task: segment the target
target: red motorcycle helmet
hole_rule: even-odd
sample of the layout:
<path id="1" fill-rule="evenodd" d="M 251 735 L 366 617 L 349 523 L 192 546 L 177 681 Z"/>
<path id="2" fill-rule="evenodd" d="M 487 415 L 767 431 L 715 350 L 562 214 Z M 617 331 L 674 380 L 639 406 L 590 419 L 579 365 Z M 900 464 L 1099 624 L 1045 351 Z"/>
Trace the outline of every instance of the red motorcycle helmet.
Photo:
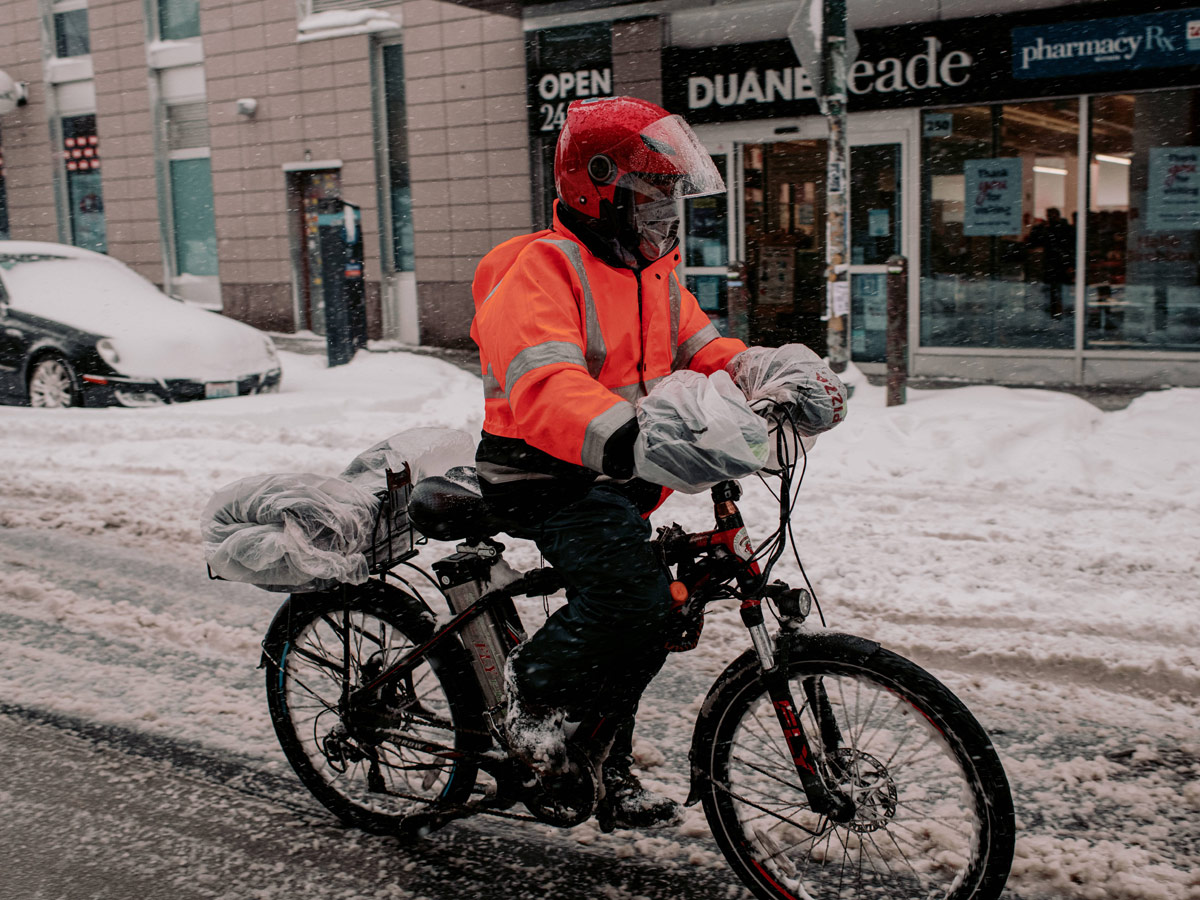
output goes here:
<path id="1" fill-rule="evenodd" d="M 678 200 L 724 192 L 725 186 L 717 168 L 688 124 L 681 118 L 648 101 L 630 97 L 605 97 L 571 102 L 556 146 L 555 177 L 559 202 L 618 237 L 624 244 L 635 243 L 644 258 L 651 261 L 666 253 L 678 240 Z"/>

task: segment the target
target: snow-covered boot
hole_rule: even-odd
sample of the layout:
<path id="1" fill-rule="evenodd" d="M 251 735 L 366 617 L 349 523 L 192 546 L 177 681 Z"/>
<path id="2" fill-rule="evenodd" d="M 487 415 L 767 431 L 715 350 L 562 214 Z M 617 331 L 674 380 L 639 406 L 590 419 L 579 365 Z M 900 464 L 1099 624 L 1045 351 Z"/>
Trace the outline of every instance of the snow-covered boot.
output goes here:
<path id="1" fill-rule="evenodd" d="M 602 781 L 604 793 L 597 808 L 597 819 L 602 831 L 608 833 L 617 828 L 638 829 L 677 823 L 681 818 L 680 808 L 676 802 L 665 796 L 645 788 L 631 770 L 628 758 L 609 759 L 602 768 Z"/>
<path id="2" fill-rule="evenodd" d="M 504 724 L 505 737 L 510 753 L 530 767 L 542 778 L 566 774 L 569 769 L 564 728 L 565 710 L 527 701 L 522 696 L 513 673 L 511 656 L 505 670 L 505 689 L 507 697 L 507 707 Z"/>

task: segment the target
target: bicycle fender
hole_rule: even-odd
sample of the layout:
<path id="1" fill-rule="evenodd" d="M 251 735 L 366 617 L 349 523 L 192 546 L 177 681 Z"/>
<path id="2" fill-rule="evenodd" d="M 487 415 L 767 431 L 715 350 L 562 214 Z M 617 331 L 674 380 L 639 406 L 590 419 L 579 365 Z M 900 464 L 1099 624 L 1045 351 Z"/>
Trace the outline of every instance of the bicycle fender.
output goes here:
<path id="1" fill-rule="evenodd" d="M 747 680 L 756 680 L 764 674 L 756 652 L 751 648 L 730 663 L 713 684 L 703 702 L 697 720 L 689 753 L 690 769 L 690 790 L 684 806 L 691 806 L 699 801 L 707 773 L 696 761 L 702 757 L 704 748 L 710 746 L 714 736 L 716 721 L 713 711 L 724 707 L 729 701 L 729 695 L 741 689 Z M 776 646 L 794 658 L 814 658 L 842 662 L 863 661 L 872 656 L 881 646 L 878 642 L 848 634 L 828 632 L 794 632 L 777 635 Z"/>

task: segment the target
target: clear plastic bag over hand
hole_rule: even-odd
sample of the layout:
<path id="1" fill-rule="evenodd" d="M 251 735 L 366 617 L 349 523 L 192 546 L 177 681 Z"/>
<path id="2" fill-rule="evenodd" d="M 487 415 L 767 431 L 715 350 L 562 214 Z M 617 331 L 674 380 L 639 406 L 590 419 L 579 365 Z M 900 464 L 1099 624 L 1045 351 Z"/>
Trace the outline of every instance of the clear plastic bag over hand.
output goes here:
<path id="1" fill-rule="evenodd" d="M 766 422 L 750 409 L 744 396 L 726 372 L 720 371 L 708 377 L 690 370 L 681 370 L 663 378 L 638 405 L 639 434 L 634 445 L 634 471 L 640 479 L 686 493 L 698 493 L 724 480 L 742 478 L 762 468 L 768 457 Z"/>
<path id="2" fill-rule="evenodd" d="M 251 583 L 264 589 L 297 592 L 321 590 L 337 582 L 360 584 L 368 578 L 368 566 L 364 551 L 369 545 L 380 501 L 373 493 L 342 480 L 314 474 L 300 473 L 251 476 L 223 487 L 214 494 L 203 512 L 202 527 L 207 561 L 214 575 L 226 580 Z"/>
<path id="3" fill-rule="evenodd" d="M 727 370 L 752 407 L 757 409 L 764 401 L 791 406 L 794 410 L 795 427 L 799 434 L 810 437 L 829 430 L 845 418 L 848 392 L 841 381 L 814 351 L 802 344 L 788 344 L 778 348 L 752 347 L 734 357 L 727 366 Z"/>

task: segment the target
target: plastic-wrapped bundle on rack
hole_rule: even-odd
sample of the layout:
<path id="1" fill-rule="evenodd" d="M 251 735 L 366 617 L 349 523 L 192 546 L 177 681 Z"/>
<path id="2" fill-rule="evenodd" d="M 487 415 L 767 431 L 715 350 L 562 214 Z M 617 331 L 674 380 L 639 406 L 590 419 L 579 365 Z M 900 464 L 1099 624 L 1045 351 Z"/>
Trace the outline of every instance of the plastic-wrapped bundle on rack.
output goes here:
<path id="1" fill-rule="evenodd" d="M 222 488 L 213 495 L 204 512 L 203 536 L 210 570 L 221 579 L 251 583 L 268 590 L 299 591 L 321 590 L 338 582 L 361 583 L 369 577 L 365 550 L 369 545 L 380 501 L 373 493 L 342 480 L 309 473 L 296 473 L 247 477 Z"/>
<path id="2" fill-rule="evenodd" d="M 324 590 L 340 582 L 355 584 L 365 581 L 372 572 L 382 571 L 410 551 L 416 538 L 407 519 L 407 491 L 421 478 L 473 463 L 474 445 L 468 434 L 448 428 L 417 428 L 396 434 L 358 455 L 337 478 L 307 473 L 277 474 L 247 477 L 222 488 L 212 496 L 203 513 L 202 531 L 209 567 L 214 577 L 256 585 L 267 590 L 297 592 Z M 411 474 L 399 488 L 388 484 L 387 472 Z"/>

